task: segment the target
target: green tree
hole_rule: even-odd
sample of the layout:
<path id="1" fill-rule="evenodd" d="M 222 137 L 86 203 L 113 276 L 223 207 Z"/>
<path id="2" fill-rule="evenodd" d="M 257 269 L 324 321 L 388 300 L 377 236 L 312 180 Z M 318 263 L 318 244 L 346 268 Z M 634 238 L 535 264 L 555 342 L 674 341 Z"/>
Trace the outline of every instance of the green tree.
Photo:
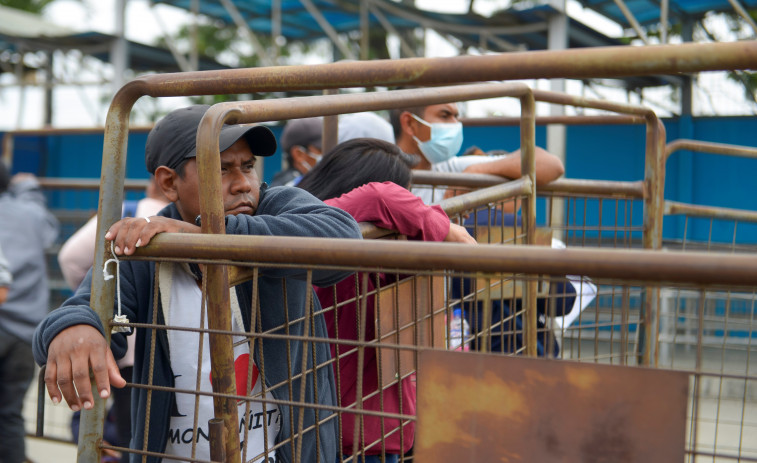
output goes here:
<path id="1" fill-rule="evenodd" d="M 56 0 L 0 0 L 0 5 L 9 7 L 14 8 L 25 11 L 38 14 L 42 12 L 47 6 Z"/>

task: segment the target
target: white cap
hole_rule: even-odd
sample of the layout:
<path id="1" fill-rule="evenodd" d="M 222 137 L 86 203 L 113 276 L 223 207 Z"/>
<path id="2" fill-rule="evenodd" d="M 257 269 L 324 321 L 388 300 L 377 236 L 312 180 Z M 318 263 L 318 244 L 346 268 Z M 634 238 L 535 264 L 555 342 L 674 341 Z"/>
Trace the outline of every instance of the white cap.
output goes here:
<path id="1" fill-rule="evenodd" d="M 361 113 L 347 114 L 339 116 L 338 133 L 338 144 L 356 138 L 376 138 L 394 144 L 395 140 L 393 129 L 390 123 L 375 113 L 371 112 L 365 112 Z"/>

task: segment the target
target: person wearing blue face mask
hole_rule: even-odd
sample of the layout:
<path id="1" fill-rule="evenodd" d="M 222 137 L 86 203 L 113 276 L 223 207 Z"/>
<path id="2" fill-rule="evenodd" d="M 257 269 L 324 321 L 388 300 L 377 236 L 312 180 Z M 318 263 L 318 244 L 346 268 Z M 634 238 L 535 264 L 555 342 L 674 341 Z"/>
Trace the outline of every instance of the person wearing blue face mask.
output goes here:
<path id="1" fill-rule="evenodd" d="M 521 170 L 520 149 L 506 155 L 494 156 L 457 156 L 463 141 L 462 124 L 458 121 L 459 113 L 456 103 L 446 103 L 433 105 L 393 110 L 390 115 L 395 135 L 396 143 L 405 153 L 420 155 L 421 161 L 414 169 L 459 173 L 482 173 L 496 175 L 511 179 L 521 178 Z M 564 166 L 560 159 L 537 146 L 535 156 L 537 185 L 548 183 L 564 175 Z M 445 198 L 446 189 L 413 188 L 412 192 L 423 199 L 426 204 L 436 203 Z"/>

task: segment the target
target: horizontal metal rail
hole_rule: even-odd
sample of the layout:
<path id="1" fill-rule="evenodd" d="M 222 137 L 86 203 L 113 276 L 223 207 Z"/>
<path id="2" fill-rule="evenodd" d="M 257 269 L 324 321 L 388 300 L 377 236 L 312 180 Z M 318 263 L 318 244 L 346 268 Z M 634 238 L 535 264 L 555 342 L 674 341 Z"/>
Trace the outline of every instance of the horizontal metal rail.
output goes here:
<path id="1" fill-rule="evenodd" d="M 738 209 L 710 206 L 703 206 L 671 201 L 665 201 L 665 215 L 686 215 L 694 217 L 699 217 L 740 221 L 743 222 L 757 222 L 757 211 L 742 210 Z"/>
<path id="2" fill-rule="evenodd" d="M 100 179 L 82 178 L 63 178 L 43 177 L 37 179 L 43 188 L 52 189 L 87 190 L 99 190 L 101 184 Z M 128 179 L 124 181 L 124 189 L 129 190 L 138 190 L 142 191 L 148 186 L 149 180 L 144 180 Z"/>
<path id="3" fill-rule="evenodd" d="M 446 269 L 470 272 L 559 275 L 578 274 L 601 279 L 620 279 L 659 284 L 670 283 L 693 284 L 708 287 L 723 285 L 757 287 L 757 260 L 753 256 L 718 253 L 602 249 L 556 249 L 538 246 L 469 245 L 446 243 L 332 239 L 293 237 L 189 234 L 167 234 L 156 235 L 149 245 L 138 249 L 131 259 L 147 260 L 161 258 L 216 260 L 312 266 L 329 266 L 359 268 L 367 266 L 401 270 Z"/>
<path id="4" fill-rule="evenodd" d="M 572 179 L 561 178 L 539 187 L 539 192 L 560 193 L 571 193 L 595 195 L 632 197 L 642 199 L 645 191 L 643 181 L 615 181 Z M 473 189 L 489 187 L 503 182 L 502 177 L 486 174 L 447 173 L 418 170 L 412 172 L 414 185 L 452 186 L 465 187 Z"/>
<path id="5" fill-rule="evenodd" d="M 710 154 L 734 156 L 757 159 L 757 148 L 745 146 L 710 142 L 686 139 L 678 139 L 667 144 L 665 148 L 665 162 L 676 151 L 684 150 L 709 153 Z"/>
<path id="6" fill-rule="evenodd" d="M 643 117 L 628 115 L 607 115 L 587 116 L 577 115 L 575 116 L 567 115 L 561 116 L 537 116 L 535 120 L 535 125 L 565 124 L 563 125 L 608 125 L 631 124 L 643 124 L 647 122 Z M 466 118 L 459 118 L 460 122 L 465 126 L 471 127 L 484 126 L 518 126 L 520 118 L 514 117 L 493 117 Z"/>

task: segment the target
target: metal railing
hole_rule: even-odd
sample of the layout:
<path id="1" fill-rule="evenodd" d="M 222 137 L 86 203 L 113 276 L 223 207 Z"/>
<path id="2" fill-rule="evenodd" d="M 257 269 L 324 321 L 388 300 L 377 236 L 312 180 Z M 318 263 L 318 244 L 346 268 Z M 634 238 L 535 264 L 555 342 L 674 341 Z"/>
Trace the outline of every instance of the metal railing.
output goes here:
<path id="1" fill-rule="evenodd" d="M 139 78 L 123 87 L 115 97 L 107 117 L 98 217 L 99 225 L 95 267 L 102 267 L 105 261 L 104 227 L 118 220 L 123 196 L 126 144 L 129 114 L 135 101 L 145 95 L 156 97 L 261 91 L 363 87 L 382 85 L 434 85 L 474 81 L 561 77 L 602 77 L 749 68 L 754 61 L 757 45 L 750 43 L 691 45 L 653 47 L 623 47 L 525 53 L 488 56 L 382 61 L 158 75 Z M 217 157 L 217 136 L 221 124 L 281 119 L 385 108 L 367 94 L 353 99 L 348 95 L 333 95 L 345 105 L 323 110 L 293 106 L 294 99 L 287 102 L 257 102 L 253 105 L 223 104 L 214 106 L 204 118 L 198 134 L 198 160 L 201 171 L 203 232 L 222 233 L 223 217 L 219 209 Z M 661 210 L 657 167 L 661 157 L 664 130 L 650 110 L 640 110 L 648 123 L 646 188 L 649 192 L 645 209 L 645 247 L 659 249 Z M 228 293 L 224 287 L 226 275 L 223 265 L 210 265 L 206 274 L 211 328 L 223 329 L 229 325 L 223 310 L 228 310 Z M 83 414 L 79 461 L 93 462 L 99 459 L 101 424 L 104 417 L 104 402 L 96 398 L 96 408 Z M 525 172 L 534 172 L 525 162 L 533 145 L 533 95 L 560 104 L 581 104 L 579 100 L 563 95 L 533 91 L 515 86 L 524 104 L 524 118 L 532 118 L 520 128 Z M 116 286 L 98 276 L 93 281 L 92 306 L 104 321 L 109 319 Z M 651 256 L 648 262 L 645 256 L 642 268 L 632 266 L 621 270 L 604 262 L 592 264 L 605 270 L 604 277 L 625 275 L 633 267 L 639 280 L 646 281 L 650 264 L 666 268 L 663 256 Z M 492 272 L 540 273 L 545 269 L 532 267 L 542 250 L 528 250 L 530 262 L 518 261 L 516 267 L 490 262 Z M 533 236 L 534 197 L 531 193 L 523 207 L 528 240 Z M 446 252 L 437 245 L 433 250 L 441 255 L 412 253 L 425 266 L 442 265 L 438 260 Z M 236 435 L 235 409 L 222 416 L 230 437 Z M 563 268 L 558 260 L 551 262 L 551 270 L 570 271 L 585 270 L 577 255 L 571 269 Z M 235 437 L 226 442 L 227 458 L 237 460 L 239 444 Z M 362 263 L 375 243 L 362 242 L 354 253 Z M 215 389 L 222 403 L 230 404 L 235 398 L 230 390 Z M 477 270 L 486 269 L 486 256 L 478 254 Z M 618 255 L 618 262 L 632 263 L 632 257 Z M 233 237 L 213 236 L 214 244 Z M 321 254 L 319 264 L 328 263 L 328 256 Z M 739 256 L 730 256 L 727 262 L 735 264 Z M 646 307 L 651 307 L 657 301 L 652 297 Z M 534 333 L 528 330 L 526 335 L 533 339 Z M 533 288 L 527 298 L 533 299 Z M 601 253 L 596 260 L 606 259 Z M 529 325 L 534 316 L 529 313 Z"/>

